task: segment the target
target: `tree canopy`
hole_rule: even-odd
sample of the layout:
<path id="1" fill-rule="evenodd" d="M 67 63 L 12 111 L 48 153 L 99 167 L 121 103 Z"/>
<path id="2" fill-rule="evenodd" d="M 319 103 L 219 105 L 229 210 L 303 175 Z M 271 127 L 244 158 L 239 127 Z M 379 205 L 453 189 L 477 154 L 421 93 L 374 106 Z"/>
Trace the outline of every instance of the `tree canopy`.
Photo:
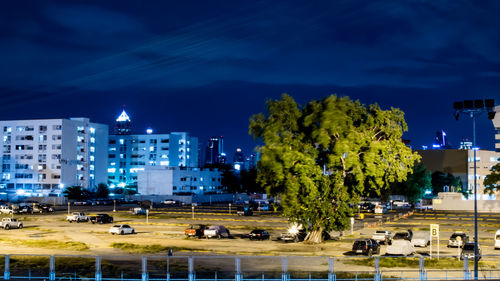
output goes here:
<path id="1" fill-rule="evenodd" d="M 444 189 L 445 185 L 446 186 L 450 188 L 453 187 L 454 192 L 460 192 L 467 196 L 467 192 L 463 191 L 462 187 L 462 183 L 459 176 L 456 177 L 453 175 L 449 173 L 439 172 L 441 171 L 437 171 L 433 173 L 432 174 L 431 178 L 432 177 L 431 181 L 432 185 L 432 190 L 433 194 L 437 195 L 440 192 L 446 191 Z"/>
<path id="2" fill-rule="evenodd" d="M 419 156 L 411 151 L 401 140 L 403 132 L 407 127 L 403 112 L 398 109 L 382 110 L 376 103 L 367 107 L 346 97 L 329 96 L 319 101 L 313 100 L 303 107 L 299 106 L 292 97 L 284 94 L 280 100 L 270 100 L 266 102 L 267 114 L 257 114 L 251 117 L 249 129 L 251 135 L 263 141 L 264 145 L 260 147 L 261 159 L 258 164 L 258 182 L 266 188 L 266 192 L 273 196 L 280 196 L 284 215 L 310 229 L 307 240 L 314 242 L 321 242 L 322 231 L 343 230 L 349 228 L 349 219 L 353 212 L 352 206 L 358 202 L 362 196 L 373 190 L 380 195 L 380 191 L 388 188 L 390 183 L 405 180 Z"/>
<path id="3" fill-rule="evenodd" d="M 499 163 L 495 165 L 490 169 L 491 173 L 485 177 L 483 184 L 484 184 L 485 188 L 485 192 L 489 192 L 487 193 L 492 194 L 495 192 L 500 190 L 500 163 Z"/>
<path id="4" fill-rule="evenodd" d="M 418 164 L 414 166 L 413 171 L 409 173 L 406 180 L 401 182 L 396 182 L 391 185 L 391 189 L 388 191 L 392 194 L 396 194 L 405 195 L 409 202 L 416 203 L 420 199 L 424 197 L 425 189 L 432 189 L 431 178 L 431 172 L 427 171 L 425 166 L 422 164 Z"/>
<path id="5" fill-rule="evenodd" d="M 71 187 L 67 187 L 63 192 L 64 195 L 70 200 L 79 200 L 88 199 L 89 195 L 88 191 L 83 189 L 81 186 L 69 186 Z"/>

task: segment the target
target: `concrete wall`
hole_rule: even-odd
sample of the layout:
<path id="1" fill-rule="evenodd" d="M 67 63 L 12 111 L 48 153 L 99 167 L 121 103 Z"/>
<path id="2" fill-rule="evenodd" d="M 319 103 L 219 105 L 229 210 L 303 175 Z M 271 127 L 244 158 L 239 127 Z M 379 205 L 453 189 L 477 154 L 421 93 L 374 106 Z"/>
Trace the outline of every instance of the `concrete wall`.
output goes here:
<path id="1" fill-rule="evenodd" d="M 439 193 L 438 198 L 432 200 L 432 205 L 434 210 L 447 211 L 474 211 L 474 197 L 472 196 L 467 200 L 463 200 L 461 193 L 456 193 L 451 192 L 447 193 Z M 478 212 L 500 212 L 500 200 L 478 200 L 477 203 L 478 208 Z"/>

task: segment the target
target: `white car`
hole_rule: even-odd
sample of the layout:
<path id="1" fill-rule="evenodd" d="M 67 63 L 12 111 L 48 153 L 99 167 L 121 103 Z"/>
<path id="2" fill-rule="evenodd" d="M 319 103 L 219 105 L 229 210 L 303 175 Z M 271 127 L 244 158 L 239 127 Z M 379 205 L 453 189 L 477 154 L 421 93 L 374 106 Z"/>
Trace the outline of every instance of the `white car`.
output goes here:
<path id="1" fill-rule="evenodd" d="M 394 240 L 392 241 L 392 245 L 389 245 L 386 250 L 386 255 L 408 256 L 415 253 L 415 249 L 411 242 L 410 241 L 401 239 L 402 240 Z"/>
<path id="2" fill-rule="evenodd" d="M 109 233 L 114 234 L 122 235 L 127 234 L 133 234 L 135 233 L 135 229 L 132 227 L 128 225 L 115 225 L 111 227 L 110 228 Z"/>
<path id="3" fill-rule="evenodd" d="M 427 247 L 430 243 L 429 235 L 425 233 L 417 233 L 412 237 L 411 242 L 414 247 Z"/>
<path id="4" fill-rule="evenodd" d="M 495 250 L 500 249 L 500 230 L 497 230 L 495 234 L 495 241 L 494 248 Z"/>

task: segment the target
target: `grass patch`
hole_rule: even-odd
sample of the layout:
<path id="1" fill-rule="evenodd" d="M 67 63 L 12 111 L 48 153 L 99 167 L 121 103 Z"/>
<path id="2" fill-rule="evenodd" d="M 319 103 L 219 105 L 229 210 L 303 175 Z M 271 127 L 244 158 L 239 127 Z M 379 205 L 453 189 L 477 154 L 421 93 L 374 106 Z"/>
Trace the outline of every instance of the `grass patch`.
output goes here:
<path id="1" fill-rule="evenodd" d="M 196 249 L 183 247 L 169 246 L 165 246 L 157 244 L 146 245 L 142 245 L 130 243 L 112 243 L 111 246 L 113 248 L 119 249 L 126 252 L 131 253 L 158 253 L 167 252 L 171 249 L 173 251 L 196 251 Z"/>
<path id="2" fill-rule="evenodd" d="M 81 242 L 77 242 L 73 241 L 66 242 L 55 240 L 40 239 L 32 240 L 22 240 L 14 239 L 0 238 L 0 242 L 17 246 L 24 246 L 37 248 L 54 249 L 59 249 L 79 251 L 86 251 L 90 249 L 87 244 Z"/>
<path id="3" fill-rule="evenodd" d="M 415 268 L 419 268 L 420 264 L 419 258 L 413 257 L 380 257 L 379 262 L 379 267 L 391 268 L 398 267 Z M 443 258 L 445 257 L 439 259 L 435 258 L 428 258 L 424 259 L 424 267 L 428 269 L 459 269 L 463 268 L 463 262 L 461 259 L 460 261 L 455 258 Z M 374 267 L 374 258 L 363 258 L 361 259 L 356 259 L 348 260 L 344 261 L 345 264 L 360 265 Z M 483 268 L 489 267 L 481 261 L 479 261 L 479 266 Z M 469 262 L 473 265 L 473 260 Z"/>

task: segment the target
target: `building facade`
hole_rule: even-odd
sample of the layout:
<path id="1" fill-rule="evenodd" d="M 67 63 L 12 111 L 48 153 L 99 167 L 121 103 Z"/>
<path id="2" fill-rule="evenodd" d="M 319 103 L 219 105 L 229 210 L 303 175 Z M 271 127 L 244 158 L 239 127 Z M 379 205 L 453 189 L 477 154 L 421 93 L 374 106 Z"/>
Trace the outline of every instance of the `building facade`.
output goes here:
<path id="1" fill-rule="evenodd" d="M 218 137 L 212 136 L 208 141 L 205 153 L 205 165 L 224 164 L 226 164 L 227 160 L 226 158 L 226 154 L 224 153 L 223 138 L 222 136 Z"/>
<path id="2" fill-rule="evenodd" d="M 15 192 L 19 195 L 38 196 L 59 195 L 67 186 L 81 186 L 85 188 L 93 188 L 100 183 L 107 183 L 107 159 L 108 125 L 93 123 L 87 118 L 72 118 L 70 119 L 17 120 L 9 121 L 0 121 L 0 138 L 1 144 L 0 158 L 2 162 L 0 184 L 0 188 L 9 193 Z"/>
<path id="3" fill-rule="evenodd" d="M 496 106 L 495 109 L 495 111 L 499 114 L 495 114 L 495 116 L 492 120 L 495 130 L 495 151 L 500 153 L 500 106 Z"/>
<path id="4" fill-rule="evenodd" d="M 115 134 L 109 136 L 108 151 L 108 183 L 110 188 L 120 187 L 124 188 L 127 187 L 137 191 L 138 171 L 143 171 L 146 167 L 151 166 L 184 167 L 198 167 L 198 139 L 185 132 L 173 132 L 169 134 L 153 134 L 153 129 L 148 129 L 146 134 L 132 134 L 131 127 L 131 121 L 124 109 L 116 121 Z"/>
<path id="5" fill-rule="evenodd" d="M 108 182 L 111 188 L 120 187 L 137 187 L 137 172 L 143 170 L 148 166 L 194 167 L 198 166 L 198 141 L 196 137 L 191 137 L 189 133 L 181 132 L 173 132 L 169 134 L 118 135 L 110 135 L 109 139 L 108 156 Z"/>
<path id="6" fill-rule="evenodd" d="M 444 149 L 442 150 L 416 150 L 422 157 L 422 162 L 429 171 L 434 172 L 438 172 L 449 173 L 454 175 L 460 177 L 463 186 L 470 191 L 473 192 L 474 186 L 474 150 Z M 476 150 L 476 179 L 478 194 L 478 198 L 485 199 L 496 199 L 496 195 L 491 196 L 487 194 L 484 194 L 484 187 L 483 182 L 486 176 L 490 174 L 491 167 L 499 163 L 500 153 L 494 151 L 482 150 Z"/>
<path id="7" fill-rule="evenodd" d="M 148 166 L 143 170 L 141 170 L 137 173 L 138 177 L 138 192 L 142 195 L 178 195 L 195 194 L 218 193 L 222 193 L 223 189 L 221 182 L 221 172 L 216 169 L 210 168 L 193 168 L 152 166 Z"/>

